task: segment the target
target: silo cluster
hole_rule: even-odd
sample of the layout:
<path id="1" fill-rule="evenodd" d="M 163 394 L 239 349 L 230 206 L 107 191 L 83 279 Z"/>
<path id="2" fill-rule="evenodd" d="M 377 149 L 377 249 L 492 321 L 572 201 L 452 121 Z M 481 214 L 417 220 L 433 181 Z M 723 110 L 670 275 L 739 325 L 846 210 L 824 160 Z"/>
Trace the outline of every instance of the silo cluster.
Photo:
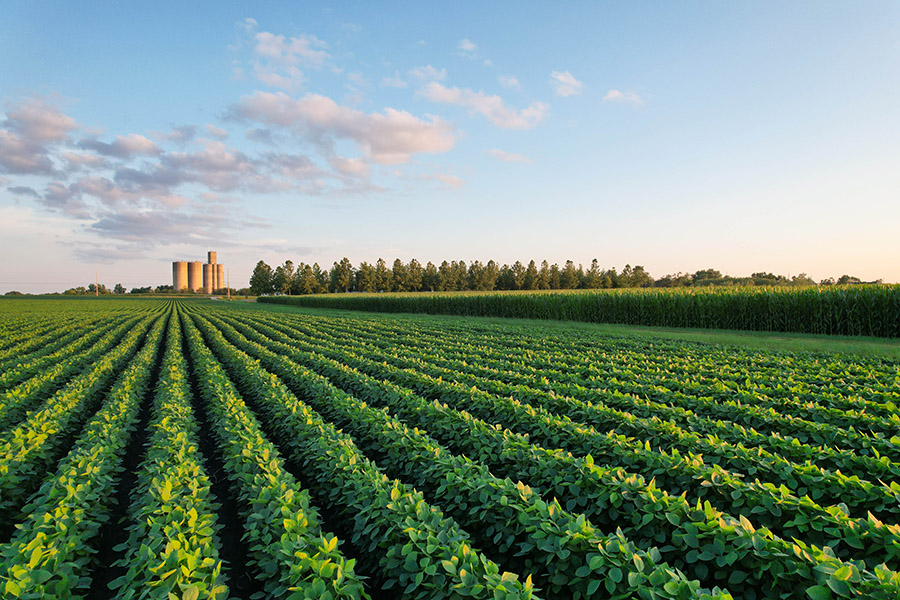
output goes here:
<path id="1" fill-rule="evenodd" d="M 173 288 L 177 291 L 201 292 L 205 294 L 211 294 L 216 290 L 226 286 L 224 270 L 224 265 L 217 263 L 217 256 L 215 251 L 209 251 L 207 264 L 199 261 L 173 261 Z"/>

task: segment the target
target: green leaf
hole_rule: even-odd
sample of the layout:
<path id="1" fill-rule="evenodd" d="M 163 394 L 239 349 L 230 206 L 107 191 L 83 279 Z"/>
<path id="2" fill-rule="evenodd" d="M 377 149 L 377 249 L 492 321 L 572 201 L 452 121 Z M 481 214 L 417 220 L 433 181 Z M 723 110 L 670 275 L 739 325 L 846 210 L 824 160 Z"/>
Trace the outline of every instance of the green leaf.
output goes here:
<path id="1" fill-rule="evenodd" d="M 818 585 L 808 588 L 806 592 L 809 597 L 813 600 L 831 600 L 833 597 L 831 590 L 825 586 Z"/>
<path id="2" fill-rule="evenodd" d="M 197 600 L 199 595 L 199 588 L 195 585 L 191 585 L 183 590 L 182 596 L 182 600 Z"/>

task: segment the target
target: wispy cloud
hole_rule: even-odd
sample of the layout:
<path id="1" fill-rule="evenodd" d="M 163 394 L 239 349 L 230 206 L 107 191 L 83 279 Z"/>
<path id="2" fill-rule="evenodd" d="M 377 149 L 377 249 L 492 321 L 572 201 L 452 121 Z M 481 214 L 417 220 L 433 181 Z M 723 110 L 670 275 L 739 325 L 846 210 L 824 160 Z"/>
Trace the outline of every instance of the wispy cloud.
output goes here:
<path id="1" fill-rule="evenodd" d="M 213 138 L 222 140 L 228 137 L 228 132 L 224 129 L 211 124 L 206 124 L 205 127 L 207 134 L 208 135 Z"/>
<path id="2" fill-rule="evenodd" d="M 246 19 L 238 25 L 246 34 L 252 36 L 252 48 L 251 69 L 255 78 L 270 87 L 292 90 L 300 89 L 304 84 L 306 79 L 304 69 L 321 69 L 329 64 L 332 57 L 325 42 L 313 35 L 303 34 L 297 37 L 286 36 L 266 31 L 258 31 L 258 23 L 252 19 Z M 243 77 L 244 71 L 243 67 L 237 66 L 234 74 L 239 78 Z"/>
<path id="3" fill-rule="evenodd" d="M 497 95 L 486 95 L 483 91 L 476 92 L 470 89 L 463 89 L 455 87 L 446 87 L 436 82 L 431 82 L 420 89 L 417 93 L 421 96 L 433 102 L 448 104 L 464 107 L 487 118 L 497 126 L 506 129 L 529 129 L 534 127 L 545 118 L 549 110 L 549 105 L 541 102 L 534 102 L 526 108 L 517 110 L 506 105 L 501 97 Z"/>
<path id="4" fill-rule="evenodd" d="M 607 93 L 603 98 L 604 101 L 608 101 L 620 103 L 626 103 L 635 105 L 639 105 L 643 104 L 643 100 L 637 93 L 626 91 L 624 92 L 619 90 L 611 89 Z"/>
<path id="5" fill-rule="evenodd" d="M 381 85 L 385 87 L 389 87 L 401 89 L 404 89 L 408 87 L 407 83 L 399 73 L 395 71 L 394 76 L 384 77 L 381 82 Z"/>
<path id="6" fill-rule="evenodd" d="M 0 124 L 0 173 L 17 174 L 53 174 L 56 169 L 50 155 L 52 148 L 67 141 L 71 133 L 79 128 L 74 119 L 61 111 L 48 100 L 40 97 L 30 97 L 21 102 L 8 105 L 6 117 Z"/>
<path id="7" fill-rule="evenodd" d="M 397 164 L 409 162 L 413 154 L 446 152 L 456 144 L 452 125 L 436 117 L 421 119 L 405 111 L 387 108 L 381 113 L 368 113 L 339 104 L 330 98 L 316 94 L 308 94 L 295 100 L 284 93 L 257 92 L 241 99 L 232 109 L 232 114 L 237 117 L 287 129 L 317 145 L 330 156 L 335 154 L 331 149 L 335 140 L 341 139 L 354 141 L 365 156 L 379 164 Z"/>
<path id="8" fill-rule="evenodd" d="M 477 51 L 477 45 L 468 38 L 464 38 L 458 42 L 457 47 L 463 54 L 474 56 Z"/>
<path id="9" fill-rule="evenodd" d="M 501 161 L 505 162 L 525 164 L 529 164 L 533 162 L 530 158 L 522 154 L 510 153 L 497 148 L 485 150 L 485 154 L 489 155 Z"/>
<path id="10" fill-rule="evenodd" d="M 161 154 L 161 150 L 153 141 L 142 135 L 138 134 L 123 135 L 115 136 L 114 141 L 110 143 L 102 142 L 95 139 L 86 139 L 79 142 L 77 147 L 90 150 L 102 155 L 117 158 L 129 158 L 133 156 L 142 155 L 150 156 Z"/>
<path id="11" fill-rule="evenodd" d="M 519 81 L 515 76 L 504 76 L 502 75 L 498 77 L 498 81 L 502 86 L 510 89 L 514 89 L 518 90 L 522 88 Z"/>
<path id="12" fill-rule="evenodd" d="M 560 72 L 554 70 L 551 74 L 551 82 L 555 89 L 555 93 L 560 96 L 565 97 L 581 94 L 583 90 L 583 82 L 578 80 L 568 71 Z"/>
<path id="13" fill-rule="evenodd" d="M 410 76 L 420 81 L 443 81 L 446 77 L 447 74 L 446 69 L 439 69 L 430 65 L 421 66 L 411 69 L 408 73 Z"/>

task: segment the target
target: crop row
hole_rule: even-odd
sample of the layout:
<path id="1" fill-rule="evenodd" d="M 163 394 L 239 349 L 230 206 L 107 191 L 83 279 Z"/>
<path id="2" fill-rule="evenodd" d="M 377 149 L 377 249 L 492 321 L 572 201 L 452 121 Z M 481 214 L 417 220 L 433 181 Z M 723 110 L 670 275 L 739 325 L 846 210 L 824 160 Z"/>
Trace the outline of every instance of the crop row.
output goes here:
<path id="1" fill-rule="evenodd" d="M 485 466 L 453 454 L 423 433 L 409 428 L 381 411 L 374 410 L 331 385 L 325 378 L 282 358 L 263 347 L 245 339 L 237 344 L 260 358 L 263 365 L 279 375 L 300 398 L 309 403 L 330 421 L 352 435 L 356 443 L 392 475 L 414 485 L 440 504 L 477 539 L 478 544 L 517 571 L 535 574 L 536 584 L 552 597 L 565 593 L 577 598 L 590 596 L 602 585 L 615 597 L 647 593 L 647 588 L 656 589 L 659 597 L 681 597 L 695 593 L 696 585 L 672 572 L 668 566 L 659 564 L 659 551 L 654 549 L 648 553 L 638 550 L 621 535 L 602 536 L 583 516 L 571 514 L 554 501 L 545 502 L 525 485 L 494 477 Z M 218 334 L 208 326 L 204 330 L 214 339 Z M 606 573 L 619 573 L 610 577 Z"/>
<path id="2" fill-rule="evenodd" d="M 46 480 L 22 511 L 26 515 L 12 539 L 0 547 L 0 577 L 6 597 L 72 598 L 73 594 L 90 587 L 90 562 L 95 551 L 93 543 L 101 528 L 110 518 L 110 500 L 124 456 L 125 449 L 135 429 L 140 404 L 144 397 L 164 328 L 165 318 L 156 321 L 142 349 L 134 357 L 118 379 L 102 408 L 88 423 L 70 451 L 61 462 L 54 475 Z"/>
<path id="3" fill-rule="evenodd" d="M 900 337 L 900 285 L 834 286 L 822 288 L 704 288 L 638 289 L 577 293 L 549 293 L 425 294 L 414 295 L 354 294 L 289 297 L 262 297 L 260 301 L 309 307 L 404 313 L 418 313 L 562 320 L 651 326 L 814 333 L 819 334 Z"/>
<path id="4" fill-rule="evenodd" d="M 652 450 L 649 446 L 613 433 L 603 433 L 554 414 L 539 406 L 532 406 L 508 397 L 490 395 L 465 385 L 455 384 L 428 374 L 427 364 L 417 370 L 394 367 L 343 349 L 333 349 L 310 343 L 305 337 L 277 346 L 285 354 L 302 347 L 318 351 L 370 374 L 410 388 L 428 398 L 437 399 L 472 412 L 479 410 L 482 417 L 534 436 L 542 436 L 551 447 L 559 447 L 590 454 L 604 463 L 624 467 L 654 478 L 661 487 L 674 494 L 688 493 L 691 498 L 708 497 L 717 505 L 735 515 L 744 515 L 757 525 L 763 525 L 788 538 L 795 537 L 817 545 L 830 545 L 839 556 L 846 558 L 865 557 L 871 566 L 886 562 L 891 566 L 897 563 L 900 553 L 896 542 L 900 526 L 883 523 L 870 515 L 865 518 L 851 518 L 843 506 L 822 507 L 807 497 L 798 498 L 783 487 L 761 482 L 745 482 L 715 465 L 706 466 L 700 457 Z"/>
<path id="5" fill-rule="evenodd" d="M 859 575 L 858 566 L 844 564 L 817 549 L 782 542 L 765 529 L 755 530 L 745 518 L 739 520 L 717 512 L 708 505 L 692 507 L 683 497 L 667 495 L 637 477 L 630 477 L 621 469 L 600 469 L 589 459 L 576 459 L 569 454 L 545 450 L 528 444 L 525 438 L 497 429 L 443 404 L 432 404 L 404 389 L 366 376 L 346 366 L 313 353 L 300 353 L 271 340 L 265 344 L 256 344 L 240 337 L 226 324 L 217 320 L 217 324 L 235 344 L 252 347 L 254 355 L 267 356 L 271 365 L 281 364 L 280 374 L 299 370 L 266 350 L 267 346 L 318 371 L 365 400 L 387 405 L 414 424 L 443 432 L 442 439 L 470 455 L 482 457 L 493 469 L 512 469 L 510 474 L 545 487 L 566 502 L 569 507 L 589 512 L 588 516 L 608 526 L 622 525 L 622 519 L 634 519 L 625 532 L 649 546 L 661 539 L 668 541 L 664 555 L 703 580 L 739 584 L 744 597 L 768 597 L 771 592 L 790 594 L 792 586 L 805 584 L 813 589 L 835 572 L 839 578 L 850 569 Z M 307 396 L 317 399 L 324 411 L 345 411 L 340 425 L 358 431 L 363 421 L 386 421 L 370 409 L 334 408 L 352 401 L 312 382 Z M 398 447 L 398 426 L 387 428 L 395 434 L 372 437 L 371 448 Z M 389 456 L 386 464 L 409 463 L 404 454 L 415 449 L 402 446 Z M 873 597 L 890 597 L 891 592 L 876 592 L 883 584 L 869 573 L 867 584 Z M 423 465 L 403 470 L 408 478 L 422 477 Z M 453 503 L 444 482 L 438 495 Z M 575 482 L 565 477 L 576 469 L 582 472 Z M 432 455 L 423 448 L 418 451 L 425 456 Z"/>
<path id="6" fill-rule="evenodd" d="M 740 472 L 788 485 L 794 492 L 809 493 L 815 499 L 841 496 L 841 500 L 859 508 L 863 515 L 870 510 L 883 516 L 900 510 L 897 501 L 900 485 L 894 481 L 891 486 L 877 485 L 838 473 L 829 473 L 820 467 L 802 464 L 813 457 L 821 459 L 827 467 L 838 467 L 860 475 L 869 474 L 870 479 L 894 479 L 900 476 L 900 465 L 887 460 L 790 442 L 780 437 L 769 436 L 760 444 L 760 434 L 752 435 L 743 427 L 698 416 L 684 408 L 672 407 L 618 392 L 582 387 L 578 378 L 559 373 L 533 374 L 527 365 L 510 361 L 492 361 L 473 351 L 466 357 L 432 351 L 414 352 L 394 348 L 385 343 L 377 344 L 357 335 L 348 336 L 339 330 L 323 336 L 330 328 L 294 325 L 294 329 L 310 338 L 333 340 L 353 348 L 366 348 L 367 356 L 386 360 L 397 366 L 416 369 L 425 362 L 443 378 L 503 395 L 513 395 L 564 413 L 576 420 L 583 420 L 601 429 L 614 429 L 628 435 L 636 435 L 652 444 L 705 455 L 709 461 Z M 277 322 L 269 320 L 274 327 L 280 327 Z"/>

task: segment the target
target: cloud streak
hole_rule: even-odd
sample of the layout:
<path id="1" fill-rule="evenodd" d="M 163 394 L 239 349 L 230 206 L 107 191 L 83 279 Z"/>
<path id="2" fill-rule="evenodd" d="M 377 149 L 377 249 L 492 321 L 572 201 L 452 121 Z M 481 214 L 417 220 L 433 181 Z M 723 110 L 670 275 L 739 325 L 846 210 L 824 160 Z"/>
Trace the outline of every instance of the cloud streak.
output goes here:
<path id="1" fill-rule="evenodd" d="M 417 92 L 420 96 L 430 101 L 437 103 L 449 104 L 466 108 L 472 113 L 480 114 L 489 120 L 498 127 L 505 129 L 531 129 L 546 117 L 549 111 L 549 105 L 541 102 L 534 102 L 526 108 L 518 110 L 507 106 L 501 97 L 497 95 L 488 95 L 481 91 L 477 92 L 470 89 L 463 89 L 456 87 L 447 87 L 437 82 L 430 82 Z"/>
<path id="2" fill-rule="evenodd" d="M 510 153 L 497 148 L 485 150 L 485 154 L 486 154 L 495 158 L 503 162 L 525 164 L 530 164 L 534 161 L 528 157 L 522 154 Z"/>
<path id="3" fill-rule="evenodd" d="M 624 92 L 619 90 L 611 89 L 604 95 L 603 100 L 618 103 L 625 103 L 638 106 L 643 104 L 643 99 L 637 94 L 633 92 Z"/>
<path id="4" fill-rule="evenodd" d="M 554 70 L 551 74 L 551 82 L 555 89 L 555 93 L 560 96 L 565 97 L 581 94 L 583 90 L 583 82 L 578 80 L 568 71 L 560 72 Z"/>
<path id="5" fill-rule="evenodd" d="M 230 110 L 233 117 L 288 129 L 297 136 L 325 148 L 327 155 L 335 154 L 330 148 L 338 140 L 350 140 L 355 142 L 365 156 L 376 163 L 386 165 L 409 163 L 413 154 L 446 152 L 455 146 L 455 134 L 450 124 L 436 117 L 421 119 L 407 112 L 388 108 L 381 113 L 368 113 L 338 104 L 330 98 L 317 94 L 311 94 L 295 99 L 283 93 L 257 92 L 243 98 Z"/>

